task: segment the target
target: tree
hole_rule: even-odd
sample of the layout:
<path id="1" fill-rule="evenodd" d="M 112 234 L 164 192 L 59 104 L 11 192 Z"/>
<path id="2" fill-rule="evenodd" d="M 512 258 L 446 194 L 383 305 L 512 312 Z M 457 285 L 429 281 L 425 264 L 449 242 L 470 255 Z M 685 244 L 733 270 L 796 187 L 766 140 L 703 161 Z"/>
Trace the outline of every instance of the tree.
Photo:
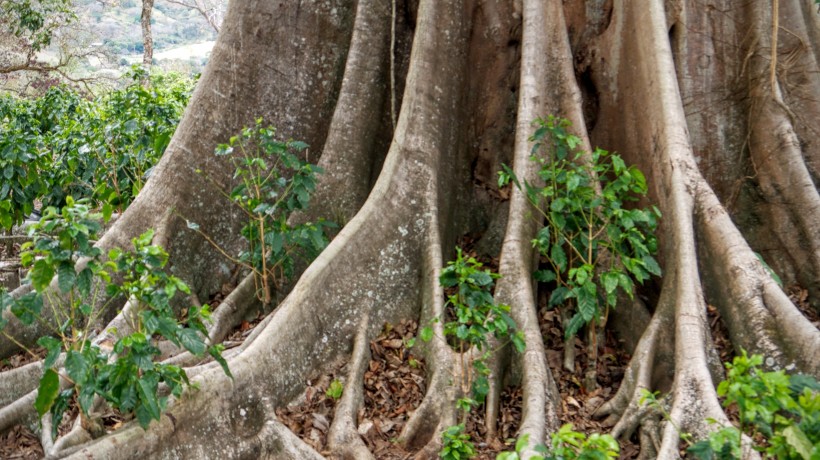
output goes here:
<path id="1" fill-rule="evenodd" d="M 79 27 L 76 21 L 76 13 L 71 3 L 67 0 L 18 1 L 4 0 L 0 2 L 0 77 L 6 82 L 3 89 L 26 93 L 29 87 L 43 86 L 46 88 L 60 81 L 83 86 L 88 91 L 88 84 L 96 79 L 89 77 L 77 76 L 74 71 L 78 62 L 88 58 L 104 59 L 104 55 L 100 50 L 90 45 L 91 39 L 87 32 Z M 48 49 L 54 51 L 56 59 L 44 59 L 41 54 Z M 12 84 L 16 79 L 18 84 Z"/>
<path id="2" fill-rule="evenodd" d="M 755 252 L 787 283 L 806 287 L 817 309 L 820 287 L 820 198 L 816 186 L 820 157 L 815 120 L 820 119 L 820 20 L 812 1 L 780 0 L 778 7 L 651 0 L 644 2 L 529 0 L 508 2 L 339 0 L 307 6 L 288 2 L 231 2 L 211 59 L 171 144 L 137 200 L 98 243 L 101 248 L 123 247 L 149 227 L 169 253 L 172 269 L 204 300 L 232 276 L 217 252 L 177 215 L 193 218 L 224 248 L 235 248 L 241 221 L 195 170 L 205 171 L 218 183 L 229 183 L 231 171 L 212 149 L 261 115 L 285 136 L 308 141 L 325 169 L 309 214 L 330 216 L 346 225 L 255 332 L 228 357 L 233 381 L 212 363 L 188 369 L 201 388 L 183 394 L 147 432 L 133 424 L 81 446 L 68 446 L 58 454 L 69 458 L 222 457 L 315 458 L 319 456 L 277 420 L 274 411 L 300 393 L 309 374 L 340 356 L 350 356 L 350 382 L 360 382 L 369 341 L 384 323 L 419 317 L 420 323 L 441 315 L 445 303 L 437 280 L 458 235 L 480 230 L 491 250 L 501 252 L 496 299 L 507 306 L 524 335 L 526 352 L 512 355 L 512 367 L 496 361 L 487 405 L 491 421 L 503 374 L 518 368 L 525 404 L 520 429 L 534 446 L 557 428 L 558 397 L 543 349 L 532 282 L 534 222 L 525 195 L 513 188 L 508 204 L 493 200 L 495 172 L 508 163 L 520 179 L 535 180 L 529 142 L 534 118 L 553 113 L 569 119 L 587 152 L 593 143 L 615 151 L 647 173 L 651 201 L 661 209 L 660 258 L 664 273 L 655 293 L 618 308 L 610 322 L 635 349 L 620 391 L 597 412 L 615 422 L 613 434 L 625 437 L 638 428 L 645 457 L 678 458 L 680 428 L 700 438 L 727 419 L 714 390 L 722 371 L 709 335 L 707 303 L 718 307 L 734 347 L 767 355 L 769 366 L 820 374 L 820 333 L 790 301 Z M 457 357 L 445 341 L 433 339 L 424 351 L 428 366 L 426 398 L 410 419 L 400 441 L 430 458 L 440 445 L 439 433 L 456 422 L 455 399 L 449 380 Z M 355 426 L 362 385 L 347 384 L 329 433 L 331 451 L 367 457 Z M 6 427 L 31 413 L 34 366 L 0 376 L 0 427 Z M 231 292 L 211 334 L 217 340 L 257 301 L 247 279 Z M 638 404 L 642 389 L 669 391 L 671 421 L 660 430 L 656 414 Z M 20 343 L 31 343 L 39 331 L 21 328 L 12 318 L 8 328 Z M 9 356 L 18 346 L 0 338 L 0 356 Z"/>
<path id="3" fill-rule="evenodd" d="M 143 0 L 140 19 L 144 50 L 143 53 L 143 65 L 150 68 L 153 62 L 153 38 L 151 28 L 151 19 L 153 8 L 154 0 Z"/>
<path id="4" fill-rule="evenodd" d="M 195 11 L 201 15 L 215 32 L 219 32 L 224 17 L 227 1 L 225 0 L 166 0 L 170 3 L 173 3 L 184 6 Z"/>

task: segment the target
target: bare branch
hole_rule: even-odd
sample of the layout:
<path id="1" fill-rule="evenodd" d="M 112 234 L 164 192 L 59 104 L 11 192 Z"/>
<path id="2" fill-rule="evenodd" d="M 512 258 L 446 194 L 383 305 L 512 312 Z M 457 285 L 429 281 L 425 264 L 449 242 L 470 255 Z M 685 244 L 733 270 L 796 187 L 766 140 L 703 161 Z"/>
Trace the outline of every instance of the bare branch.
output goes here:
<path id="1" fill-rule="evenodd" d="M 224 16 L 226 0 L 166 0 L 167 2 L 179 5 L 197 11 L 217 33 L 220 31 L 220 26 Z"/>

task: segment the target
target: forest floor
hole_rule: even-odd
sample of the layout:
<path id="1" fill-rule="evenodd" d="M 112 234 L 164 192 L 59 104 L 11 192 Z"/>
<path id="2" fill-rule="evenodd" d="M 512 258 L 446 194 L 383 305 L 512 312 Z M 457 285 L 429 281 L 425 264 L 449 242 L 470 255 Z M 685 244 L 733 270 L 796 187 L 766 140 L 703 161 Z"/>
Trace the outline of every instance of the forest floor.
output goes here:
<path id="1" fill-rule="evenodd" d="M 417 335 L 419 325 L 415 320 L 393 325 L 384 325 L 382 332 L 370 344 L 371 359 L 364 377 L 364 405 L 358 413 L 359 434 L 378 459 L 411 459 L 415 453 L 405 451 L 397 440 L 410 415 L 420 404 L 426 392 L 426 376 L 425 363 L 407 343 Z M 563 369 L 564 341 L 559 311 L 546 308 L 546 297 L 542 296 L 539 306 L 540 325 L 550 369 L 560 392 L 560 424 L 571 423 L 577 431 L 589 434 L 607 432 L 609 427 L 591 415 L 597 408 L 616 393 L 630 358 L 622 343 L 608 331 L 597 364 L 599 388 L 589 392 L 583 386 L 584 374 L 587 363 L 587 348 L 579 338 L 574 339 L 576 362 L 574 373 Z M 295 433 L 320 453 L 329 454 L 326 443 L 338 396 L 327 390 L 338 379 L 344 389 L 347 363 L 339 362 L 328 372 L 310 377 L 304 393 L 289 405 L 278 409 L 277 416 Z M 512 386 L 503 389 L 496 437 L 488 437 L 483 419 L 484 407 L 473 409 L 466 423 L 467 431 L 479 452 L 478 459 L 494 459 L 499 452 L 512 449 L 521 415 L 522 396 L 520 388 Z M 0 459 L 35 459 L 43 456 L 38 437 L 32 429 L 37 427 L 17 426 L 0 436 Z M 731 361 L 734 351 L 716 308 L 709 306 L 708 312 L 712 336 L 723 362 Z M 814 325 L 820 328 L 820 315 L 809 306 L 807 291 L 797 286 L 786 288 L 787 294 Z M 231 343 L 240 343 L 263 318 L 260 314 L 254 319 L 242 322 L 228 338 Z M 0 361 L 0 372 L 25 365 L 36 358 L 25 352 Z M 479 257 L 472 248 L 474 239 L 463 237 L 460 242 L 467 255 L 476 257 L 492 270 L 497 268 L 497 260 Z M 634 438 L 620 440 L 621 459 L 637 458 L 639 449 Z M 123 424 L 124 418 L 113 415 L 105 426 L 113 430 Z M 15 245 L 11 253 L 0 252 L 0 261 L 15 260 L 19 248 Z M 216 305 L 221 300 L 218 294 L 213 300 Z M 70 426 L 61 426 L 59 431 L 66 431 Z"/>

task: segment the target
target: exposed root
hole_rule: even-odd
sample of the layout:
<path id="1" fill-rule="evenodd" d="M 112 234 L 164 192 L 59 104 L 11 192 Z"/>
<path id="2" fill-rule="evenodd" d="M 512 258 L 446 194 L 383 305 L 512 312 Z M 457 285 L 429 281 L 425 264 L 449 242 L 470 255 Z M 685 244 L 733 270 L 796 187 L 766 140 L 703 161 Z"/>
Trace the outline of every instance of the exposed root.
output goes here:
<path id="1" fill-rule="evenodd" d="M 508 369 L 510 355 L 512 351 L 510 346 L 505 346 L 499 349 L 498 341 L 491 337 L 488 343 L 489 349 L 496 351 L 485 364 L 490 370 L 490 374 L 487 376 L 489 389 L 484 402 L 484 425 L 486 429 L 486 435 L 487 439 L 494 439 L 497 435 L 497 429 L 501 398 L 504 382 L 504 377 Z"/>
<path id="2" fill-rule="evenodd" d="M 52 417 L 50 412 L 45 414 L 41 419 L 41 429 L 40 438 L 41 446 L 44 452 L 48 454 L 53 451 L 54 441 L 52 435 Z"/>
<path id="3" fill-rule="evenodd" d="M 624 3 L 616 16 L 614 31 L 628 23 L 637 25 L 619 41 L 613 42 L 612 46 L 621 47 L 619 52 L 636 52 L 647 59 L 629 84 L 639 84 L 646 89 L 639 98 L 627 104 L 653 104 L 659 108 L 657 118 L 649 118 L 634 138 L 635 145 L 626 146 L 631 149 L 651 147 L 655 153 L 649 166 L 662 179 L 655 191 L 664 210 L 665 254 L 668 260 L 658 307 L 638 346 L 622 386 L 615 398 L 598 410 L 599 415 L 610 414 L 618 418 L 612 433 L 619 436 L 630 434 L 642 421 L 651 419 L 638 402 L 643 389 L 655 390 L 661 382 L 655 382 L 652 375 L 652 367 L 659 362 L 660 339 L 674 332 L 674 379 L 670 390 L 671 408 L 668 413 L 669 420 L 663 431 L 659 448 L 652 438 L 653 429 L 641 438 L 643 442 L 652 442 L 650 449 L 657 451 L 658 458 L 679 458 L 680 429 L 700 439 L 715 427 L 706 426 L 706 418 L 712 418 L 721 423 L 729 423 L 716 395 L 712 373 L 716 372 L 706 316 L 706 308 L 700 283 L 693 217 L 699 174 L 687 136 L 686 122 L 677 85 L 662 1 L 653 1 L 639 7 Z"/>
<path id="4" fill-rule="evenodd" d="M 0 432 L 4 432 L 15 425 L 22 423 L 27 420 L 36 420 L 36 413 L 34 405 L 37 395 L 36 389 L 15 400 L 15 401 L 0 408 Z"/>
<path id="5" fill-rule="evenodd" d="M 80 423 L 80 417 L 78 416 L 69 432 L 57 439 L 50 448 L 46 448 L 46 444 L 43 444 L 44 451 L 47 453 L 47 458 L 59 458 L 67 451 L 90 441 L 93 439 L 91 435 Z M 44 424 L 42 436 L 50 436 L 50 431 L 48 434 Z"/>
<path id="6" fill-rule="evenodd" d="M 750 157 L 758 174 L 757 180 L 766 203 L 766 213 L 770 217 L 769 226 L 791 260 L 792 264 L 782 264 L 780 260 L 773 260 L 776 267 L 789 267 L 796 272 L 792 274 L 816 299 L 820 293 L 820 210 L 820 194 L 812 180 L 803 156 L 803 150 L 795 129 L 795 121 L 783 99 L 781 85 L 777 78 L 765 79 L 771 63 L 761 56 L 751 60 L 750 73 L 752 80 L 750 94 L 752 103 L 750 121 Z M 753 25 L 750 31 L 759 46 L 770 46 L 772 53 L 776 53 L 776 42 L 765 28 L 775 20 L 770 9 L 758 8 L 749 11 Z"/>
<path id="7" fill-rule="evenodd" d="M 422 308 L 419 323 L 420 327 L 427 325 L 433 329 L 433 338 L 429 343 L 423 344 L 423 353 L 428 370 L 427 381 L 427 392 L 422 402 L 406 423 L 400 436 L 400 441 L 407 450 L 420 450 L 417 459 L 436 455 L 441 445 L 440 433 L 449 426 L 456 424 L 455 402 L 457 393 L 455 382 L 457 377 L 454 373 L 456 368 L 455 354 L 445 340 L 442 321 L 445 305 L 438 281 L 443 261 L 440 241 L 435 230 L 428 240 L 424 255 L 424 270 L 422 278 Z"/>
<path id="8" fill-rule="evenodd" d="M 211 343 L 220 343 L 251 309 L 258 304 L 255 289 L 254 274 L 249 274 L 223 299 L 219 306 L 213 313 L 211 318 L 212 322 L 208 329 L 208 338 Z"/>
<path id="9" fill-rule="evenodd" d="M 727 326 L 735 347 L 744 349 L 753 354 L 763 354 L 767 359 L 767 366 L 788 369 L 795 369 L 815 375 L 820 374 L 820 332 L 807 320 L 766 271 L 733 223 L 709 187 L 704 182 L 697 197 L 699 226 L 704 237 L 701 254 L 702 265 L 709 276 L 705 277 L 710 296 L 714 299 Z"/>
<path id="10" fill-rule="evenodd" d="M 43 373 L 42 361 L 34 361 L 23 366 L 0 373 L 0 407 L 4 406 L 30 392 L 37 388 L 39 380 Z M 63 353 L 54 365 L 60 367 L 65 356 Z"/>
<path id="11" fill-rule="evenodd" d="M 389 2 L 374 0 L 358 1 L 355 23 L 340 93 L 331 122 L 319 165 L 327 171 L 320 176 L 316 194 L 310 207 L 306 212 L 310 219 L 327 216 L 343 225 L 352 218 L 367 198 L 370 187 L 373 170 L 376 166 L 374 160 L 386 145 L 381 145 L 385 134 L 390 132 L 383 124 L 388 52 L 391 15 Z"/>
<path id="12" fill-rule="evenodd" d="M 363 402 L 363 385 L 364 375 L 370 361 L 370 350 L 368 332 L 368 320 L 369 314 L 366 312 L 355 338 L 352 356 L 349 363 L 349 369 L 343 394 L 336 407 L 332 423 L 329 430 L 327 443 L 332 452 L 341 459 L 373 459 L 373 457 L 357 431 L 357 414 Z"/>
<path id="13" fill-rule="evenodd" d="M 639 434 L 639 438 L 641 449 L 638 459 L 641 460 L 645 460 L 656 459 L 658 450 L 660 447 L 660 432 L 661 430 L 659 422 L 656 417 L 649 417 L 644 421 L 642 422 Z"/>
<path id="14" fill-rule="evenodd" d="M 518 362 L 513 367 L 522 369 L 521 384 L 523 395 L 523 411 L 518 435 L 528 435 L 529 443 L 525 455 L 534 455 L 533 447 L 544 443 L 547 433 L 558 428 L 558 391 L 548 366 L 541 336 L 532 275 L 537 259 L 530 242 L 537 229 L 537 222 L 530 218 L 531 210 L 527 198 L 520 190 L 512 189 L 506 233 L 502 248 L 499 272 L 502 276 L 496 289 L 497 301 L 511 306 L 511 315 L 524 335 L 525 353 L 515 357 Z M 580 109 L 580 96 L 573 74 L 572 63 L 568 58 L 571 54 L 567 37 L 561 2 L 549 1 L 525 0 L 522 5 L 523 20 L 520 92 L 516 125 L 513 167 L 519 179 L 533 182 L 537 180 L 535 164 L 530 161 L 531 147 L 529 140 L 532 120 L 545 114 L 560 112 L 566 114 L 582 133 L 580 137 L 588 150 L 588 142 Z M 550 88 L 551 82 L 561 82 Z"/>
<path id="15" fill-rule="evenodd" d="M 324 457 L 296 436 L 292 431 L 275 419 L 269 419 L 265 425 L 265 429 L 256 437 L 264 443 L 264 449 L 244 449 L 252 452 L 255 450 L 259 451 L 260 458 L 277 459 L 287 460 L 294 459 L 324 460 Z"/>
<path id="16" fill-rule="evenodd" d="M 638 426 L 641 412 L 646 409 L 640 402 L 643 390 L 649 390 L 653 388 L 652 375 L 657 352 L 660 346 L 659 335 L 664 326 L 669 326 L 668 313 L 664 315 L 660 312 L 656 312 L 636 348 L 619 389 L 613 398 L 601 405 L 593 414 L 597 417 L 608 417 L 604 423 L 613 426 L 612 435 L 617 438 L 623 436 L 628 438 Z"/>

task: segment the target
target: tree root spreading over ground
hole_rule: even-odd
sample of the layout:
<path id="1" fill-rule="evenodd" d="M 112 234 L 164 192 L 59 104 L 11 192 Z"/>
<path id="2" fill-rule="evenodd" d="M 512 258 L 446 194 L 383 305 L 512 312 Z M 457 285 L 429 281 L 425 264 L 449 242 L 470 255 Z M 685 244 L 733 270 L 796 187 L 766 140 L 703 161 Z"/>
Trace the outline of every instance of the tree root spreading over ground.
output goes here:
<path id="1" fill-rule="evenodd" d="M 172 402 L 166 414 L 146 430 L 131 422 L 100 438 L 51 448 L 55 458 L 382 458 L 387 440 L 419 458 L 433 458 L 441 448 L 440 432 L 457 421 L 453 372 L 459 356 L 442 338 L 441 322 L 433 323 L 434 339 L 411 352 L 425 373 L 400 371 L 410 358 L 395 341 L 406 338 L 411 324 L 427 324 L 444 314 L 444 300 L 437 278 L 460 234 L 482 235 L 476 246 L 498 261 L 497 301 L 507 304 L 527 343 L 522 355 L 507 350 L 495 360 L 485 415 L 470 422 L 476 433 L 512 436 L 505 418 L 518 411 L 517 434 L 528 434 L 532 445 L 545 442 L 568 414 L 602 417 L 632 456 L 638 452 L 629 440 L 640 442 L 639 458 L 679 458 L 681 430 L 700 438 L 715 428 L 706 419 L 730 423 L 714 392 L 728 348 L 766 354 L 768 366 L 820 375 L 820 339 L 816 313 L 820 291 L 820 199 L 817 188 L 820 148 L 812 121 L 820 119 L 819 20 L 807 1 L 781 0 L 774 84 L 770 77 L 771 11 L 726 3 L 721 9 L 683 0 L 634 2 L 533 0 L 515 2 L 397 1 L 396 15 L 381 2 L 337 0 L 302 8 L 279 2 L 232 2 L 210 62 L 170 147 L 136 201 L 98 243 L 103 248 L 122 247 L 148 227 L 154 227 L 171 255 L 171 270 L 191 284 L 199 298 L 208 299 L 231 282 L 233 271 L 204 240 L 168 212 L 192 217 L 227 250 L 237 249 L 241 217 L 193 173 L 199 167 L 227 187 L 231 172 L 212 154 L 214 146 L 260 116 L 287 135 L 314 145 L 328 174 L 319 181 L 319 199 L 304 218 L 326 216 L 345 224 L 328 247 L 306 270 L 273 311 L 252 328 L 245 322 L 258 308 L 248 277 L 224 295 L 209 336 L 237 342 L 225 353 L 234 376 L 231 380 L 213 363 L 176 356 L 199 385 Z M 620 305 L 611 322 L 632 358 L 617 389 L 580 398 L 568 393 L 566 376 L 554 366 L 556 350 L 544 349 L 557 319 L 538 305 L 544 289 L 531 281 L 537 260 L 530 243 L 538 226 L 520 190 L 497 191 L 493 181 L 502 163 L 511 165 L 519 179 L 535 180 L 529 137 L 533 119 L 550 114 L 568 118 L 587 152 L 593 144 L 616 151 L 647 174 L 651 201 L 664 213 L 659 234 L 663 279 L 652 280 L 632 305 Z M 32 442 L 16 425 L 36 424 L 30 402 L 39 363 L 0 372 L 0 388 L 18 387 L 0 408 L 0 424 L 24 451 Z M 417 387 L 394 427 L 376 426 L 372 400 L 381 403 L 373 365 Z M 638 403 L 643 390 L 663 392 L 671 422 Z M 344 381 L 344 394 L 332 407 L 321 396 L 330 377 Z M 6 331 L 30 346 L 38 336 L 13 320 Z M 761 254 L 787 284 L 806 288 L 784 293 L 755 254 Z M 0 338 L 0 359 L 20 352 L 13 341 Z M 404 331 L 376 339 L 387 323 Z M 501 404 L 507 385 L 508 400 L 520 401 L 520 409 Z M 389 110 L 394 97 L 399 111 L 395 128 Z M 401 351 L 400 363 L 392 363 L 388 349 Z M 289 406 L 300 394 L 307 405 L 300 409 Z"/>

